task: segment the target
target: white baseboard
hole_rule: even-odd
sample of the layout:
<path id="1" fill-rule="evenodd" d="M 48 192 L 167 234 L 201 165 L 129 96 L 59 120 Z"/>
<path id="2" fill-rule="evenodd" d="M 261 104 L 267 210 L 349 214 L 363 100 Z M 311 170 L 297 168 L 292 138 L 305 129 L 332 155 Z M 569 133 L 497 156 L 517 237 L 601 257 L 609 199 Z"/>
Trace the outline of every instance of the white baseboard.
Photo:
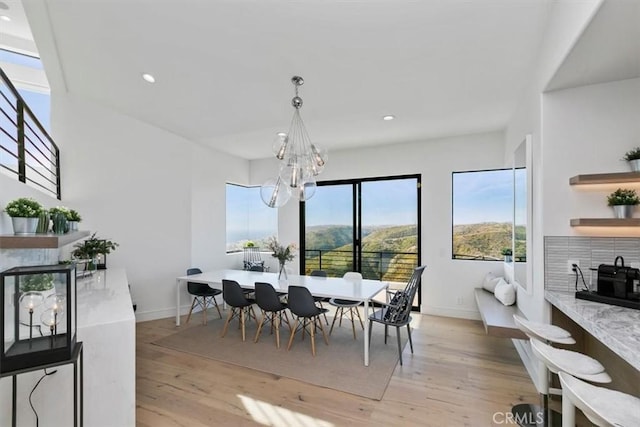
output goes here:
<path id="1" fill-rule="evenodd" d="M 136 322 L 148 321 L 153 320 L 161 319 L 171 317 L 175 318 L 176 312 L 175 307 L 168 308 L 159 310 L 143 311 L 138 310 L 135 312 Z M 181 316 L 187 314 L 190 308 L 190 304 L 185 306 L 182 306 L 180 312 Z M 200 310 L 194 310 L 195 312 Z"/>
<path id="2" fill-rule="evenodd" d="M 541 393 L 542 388 L 542 384 L 540 384 L 539 374 L 539 365 L 538 361 L 533 354 L 530 345 L 530 341 L 527 340 L 511 339 L 528 373 L 538 392 Z"/>
<path id="3" fill-rule="evenodd" d="M 421 312 L 421 313 L 439 316 L 448 317 L 460 318 L 474 320 L 481 320 L 480 314 L 477 310 L 463 309 L 454 309 L 449 307 L 445 307 L 423 306 Z"/>

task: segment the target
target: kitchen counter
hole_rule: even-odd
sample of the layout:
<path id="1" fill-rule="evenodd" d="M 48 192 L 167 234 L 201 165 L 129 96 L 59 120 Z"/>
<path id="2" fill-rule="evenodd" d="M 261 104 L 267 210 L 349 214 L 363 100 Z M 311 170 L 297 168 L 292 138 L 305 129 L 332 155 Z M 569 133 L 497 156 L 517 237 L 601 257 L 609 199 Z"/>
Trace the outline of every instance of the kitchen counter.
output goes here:
<path id="1" fill-rule="evenodd" d="M 584 300 L 576 299 L 573 293 L 547 290 L 544 297 L 554 306 L 586 331 L 595 337 L 613 352 L 640 372 L 640 310 L 632 309 Z"/>

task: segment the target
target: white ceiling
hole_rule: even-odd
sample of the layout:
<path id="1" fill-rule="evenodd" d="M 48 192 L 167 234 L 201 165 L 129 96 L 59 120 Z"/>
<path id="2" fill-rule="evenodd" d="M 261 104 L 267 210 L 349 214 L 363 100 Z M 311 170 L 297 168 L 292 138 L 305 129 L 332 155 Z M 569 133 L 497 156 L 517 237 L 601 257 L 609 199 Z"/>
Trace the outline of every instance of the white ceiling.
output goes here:
<path id="1" fill-rule="evenodd" d="M 287 130 L 293 112 L 291 76 L 298 74 L 306 80 L 299 92 L 305 103 L 301 113 L 312 140 L 330 150 L 353 147 L 430 139 L 436 137 L 504 129 L 533 73 L 533 67 L 542 40 L 549 4 L 548 0 L 366 0 L 306 0 L 171 0 L 29 0 L 27 11 L 31 22 L 39 22 L 32 14 L 46 14 L 51 29 L 49 35 L 56 49 L 61 78 L 49 81 L 64 81 L 68 90 L 186 138 L 247 159 L 269 157 L 275 132 Z M 148 84 L 140 77 L 145 71 L 156 76 L 156 84 Z M 397 120 L 387 122 L 380 119 L 387 114 L 397 115 Z M 43 32 L 34 30 L 38 46 Z M 48 55 L 42 51 L 46 68 Z"/>

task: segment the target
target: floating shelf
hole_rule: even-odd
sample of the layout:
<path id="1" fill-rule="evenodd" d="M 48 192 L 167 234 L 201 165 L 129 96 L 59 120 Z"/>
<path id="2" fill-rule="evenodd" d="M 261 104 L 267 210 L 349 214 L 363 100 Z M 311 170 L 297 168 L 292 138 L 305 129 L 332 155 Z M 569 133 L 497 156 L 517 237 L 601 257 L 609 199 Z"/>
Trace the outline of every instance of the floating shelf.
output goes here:
<path id="1" fill-rule="evenodd" d="M 622 173 L 613 173 L 591 174 L 578 175 L 570 178 L 569 183 L 572 185 L 605 184 L 622 183 L 631 183 L 635 182 L 640 183 L 640 172 L 624 172 Z"/>
<path id="2" fill-rule="evenodd" d="M 59 248 L 74 242 L 90 235 L 90 231 L 75 231 L 63 234 L 50 234 L 22 235 L 0 235 L 0 248 L 7 249 L 35 249 L 42 248 L 46 249 L 53 248 Z"/>
<path id="3" fill-rule="evenodd" d="M 625 218 L 621 219 L 617 218 L 578 218 L 576 219 L 571 219 L 569 224 L 573 227 L 580 226 L 584 226 L 623 227 L 633 227 L 640 226 L 640 218 Z"/>

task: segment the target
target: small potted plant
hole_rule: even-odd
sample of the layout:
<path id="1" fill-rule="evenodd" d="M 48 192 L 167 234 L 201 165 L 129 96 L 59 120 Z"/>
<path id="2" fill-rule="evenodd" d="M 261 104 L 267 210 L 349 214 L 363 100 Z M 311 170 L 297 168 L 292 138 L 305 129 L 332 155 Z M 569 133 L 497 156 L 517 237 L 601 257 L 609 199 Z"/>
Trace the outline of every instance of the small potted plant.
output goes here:
<path id="1" fill-rule="evenodd" d="M 41 204 L 32 198 L 18 198 L 8 203 L 5 208 L 5 212 L 12 218 L 13 229 L 15 235 L 35 234 L 38 224 L 39 216 L 43 209 Z"/>
<path id="2" fill-rule="evenodd" d="M 625 160 L 630 164 L 632 171 L 636 172 L 640 172 L 640 147 L 635 147 L 635 148 L 625 153 L 625 154 L 623 158 Z"/>
<path id="3" fill-rule="evenodd" d="M 634 189 L 623 189 L 619 188 L 607 197 L 608 205 L 612 207 L 616 218 L 631 218 L 636 205 L 640 204 L 640 199 Z"/>
<path id="4" fill-rule="evenodd" d="M 57 206 L 49 209 L 49 213 L 52 224 L 52 231 L 57 234 L 63 234 L 69 231 L 69 225 L 67 219 L 70 211 L 67 207 L 61 206 Z"/>
<path id="5" fill-rule="evenodd" d="M 511 262 L 512 260 L 512 249 L 510 248 L 503 248 L 501 252 L 501 253 L 504 257 L 504 261 L 507 262 Z"/>
<path id="6" fill-rule="evenodd" d="M 100 266 L 106 269 L 106 255 L 117 248 L 119 244 L 110 240 L 97 238 L 94 232 L 90 237 L 83 241 L 74 245 L 75 249 L 71 253 L 73 257 L 77 260 L 85 261 L 87 264 L 87 270 L 93 270 Z"/>
<path id="7" fill-rule="evenodd" d="M 79 227 L 78 226 L 79 223 L 82 219 L 80 215 L 76 210 L 70 209 L 67 214 L 66 217 L 67 221 L 69 225 L 69 230 L 72 231 L 77 231 Z"/>

